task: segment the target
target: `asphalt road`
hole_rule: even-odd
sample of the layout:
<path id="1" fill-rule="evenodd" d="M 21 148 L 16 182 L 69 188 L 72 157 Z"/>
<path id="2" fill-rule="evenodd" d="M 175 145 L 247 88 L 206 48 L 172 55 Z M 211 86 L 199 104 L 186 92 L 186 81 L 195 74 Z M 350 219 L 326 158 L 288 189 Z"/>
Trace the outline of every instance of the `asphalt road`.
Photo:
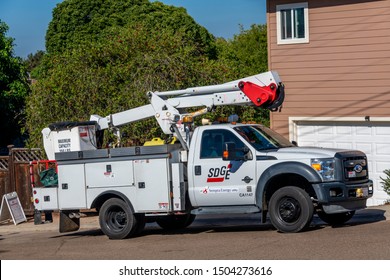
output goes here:
<path id="1" fill-rule="evenodd" d="M 54 259 L 59 260 L 69 259 L 86 260 L 108 260 L 112 259 L 133 260 L 175 260 L 179 259 L 190 260 L 247 260 L 251 259 L 286 260 L 301 260 L 324 259 L 330 260 L 345 259 L 351 260 L 370 259 L 383 259 L 390 260 L 390 224 L 389 220 L 390 206 L 384 206 L 359 211 L 352 220 L 342 227 L 330 227 L 315 217 L 309 230 L 300 233 L 288 234 L 279 233 L 269 224 L 260 224 L 258 215 L 238 215 L 227 218 L 223 216 L 198 216 L 194 223 L 187 229 L 174 232 L 168 232 L 161 229 L 155 224 L 148 224 L 140 236 L 131 239 L 121 240 L 109 240 L 99 229 L 97 216 L 89 215 L 81 219 L 81 229 L 73 233 L 59 234 L 58 229 L 58 217 L 55 216 L 53 224 L 34 225 L 32 220 L 19 225 L 7 224 L 0 225 L 0 260 L 9 260 Z"/>

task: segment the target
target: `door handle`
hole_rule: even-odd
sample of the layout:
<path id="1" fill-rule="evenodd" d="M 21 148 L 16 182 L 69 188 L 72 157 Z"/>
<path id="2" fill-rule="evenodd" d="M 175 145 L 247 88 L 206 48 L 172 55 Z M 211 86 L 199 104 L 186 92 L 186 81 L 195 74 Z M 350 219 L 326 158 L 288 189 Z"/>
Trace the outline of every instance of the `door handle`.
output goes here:
<path id="1" fill-rule="evenodd" d="M 200 165 L 196 165 L 198 166 L 195 166 L 195 175 L 198 176 L 202 174 L 201 170 L 201 166 Z"/>
<path id="2" fill-rule="evenodd" d="M 250 181 L 254 180 L 248 176 L 245 176 L 245 178 L 241 180 L 248 184 L 249 182 L 250 184 Z"/>

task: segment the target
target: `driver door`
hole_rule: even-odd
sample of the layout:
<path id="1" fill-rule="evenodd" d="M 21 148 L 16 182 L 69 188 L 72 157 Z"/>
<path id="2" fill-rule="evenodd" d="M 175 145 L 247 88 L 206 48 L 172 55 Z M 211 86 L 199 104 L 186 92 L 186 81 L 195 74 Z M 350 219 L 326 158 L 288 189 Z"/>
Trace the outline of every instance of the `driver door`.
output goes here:
<path id="1" fill-rule="evenodd" d="M 203 131 L 201 138 L 201 142 L 200 151 L 194 160 L 194 166 L 193 179 L 194 185 L 193 194 L 198 206 L 212 206 L 235 205 L 253 205 L 255 201 L 256 168 L 256 160 L 251 156 L 249 160 L 236 160 L 226 161 L 222 160 L 223 148 L 226 142 L 234 142 L 237 149 L 241 149 L 247 147 L 253 156 L 255 152 L 250 148 L 231 131 L 226 129 L 211 129 Z"/>

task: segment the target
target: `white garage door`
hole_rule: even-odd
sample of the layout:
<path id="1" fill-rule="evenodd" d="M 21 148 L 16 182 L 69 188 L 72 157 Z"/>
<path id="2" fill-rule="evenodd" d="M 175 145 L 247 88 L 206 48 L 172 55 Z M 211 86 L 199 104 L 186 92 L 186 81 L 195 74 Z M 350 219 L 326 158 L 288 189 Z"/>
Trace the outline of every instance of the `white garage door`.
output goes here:
<path id="1" fill-rule="evenodd" d="M 383 170 L 390 169 L 390 123 L 356 122 L 343 123 L 337 122 L 310 122 L 300 122 L 296 124 L 296 138 L 299 146 L 311 146 L 337 148 L 354 149 L 361 150 L 367 154 L 369 165 L 369 175 L 374 183 L 374 197 L 368 201 L 367 205 L 380 205 L 390 198 L 383 190 L 380 177 L 385 178 Z"/>

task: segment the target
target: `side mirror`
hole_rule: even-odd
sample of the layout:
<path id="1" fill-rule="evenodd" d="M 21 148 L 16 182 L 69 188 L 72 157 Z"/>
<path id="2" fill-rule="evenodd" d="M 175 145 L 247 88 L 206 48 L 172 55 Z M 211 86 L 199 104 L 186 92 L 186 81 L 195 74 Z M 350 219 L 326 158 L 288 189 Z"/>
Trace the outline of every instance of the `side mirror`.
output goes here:
<path id="1" fill-rule="evenodd" d="M 290 142 L 295 146 L 298 146 L 298 143 L 295 141 Z"/>

